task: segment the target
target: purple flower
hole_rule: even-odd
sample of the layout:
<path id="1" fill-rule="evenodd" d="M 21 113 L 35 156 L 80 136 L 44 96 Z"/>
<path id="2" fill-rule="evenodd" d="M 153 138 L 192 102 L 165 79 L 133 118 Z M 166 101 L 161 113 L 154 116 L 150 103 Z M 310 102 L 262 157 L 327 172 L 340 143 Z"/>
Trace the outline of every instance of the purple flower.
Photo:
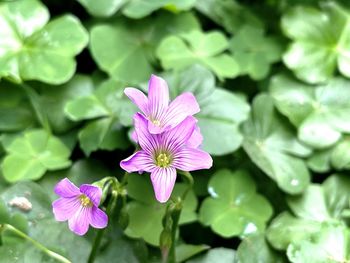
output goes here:
<path id="1" fill-rule="evenodd" d="M 133 103 L 137 105 L 147 119 L 148 121 L 148 129 L 151 134 L 159 134 L 176 126 L 186 118 L 186 117 L 194 115 L 200 111 L 198 103 L 192 93 L 186 92 L 180 95 L 169 104 L 169 90 L 166 82 L 162 78 L 152 75 L 149 81 L 148 99 L 140 90 L 133 88 L 126 88 L 124 92 L 130 98 Z"/>
<path id="2" fill-rule="evenodd" d="M 89 225 L 95 228 L 105 228 L 108 223 L 108 218 L 105 212 L 98 208 L 102 194 L 102 190 L 98 187 L 92 185 L 86 184 L 81 185 L 80 188 L 76 187 L 69 179 L 65 178 L 56 185 L 54 190 L 56 194 L 60 196 L 60 198 L 52 203 L 53 208 L 53 212 L 57 221 L 64 221 L 68 220 L 69 228 L 71 231 L 78 235 L 83 235 L 88 231 Z"/>
<path id="3" fill-rule="evenodd" d="M 135 130 L 138 142 L 142 149 L 138 151 L 131 156 L 120 163 L 121 167 L 129 173 L 139 171 L 151 172 L 151 179 L 155 193 L 156 199 L 160 202 L 166 202 L 169 198 L 173 189 L 176 179 L 176 169 L 184 171 L 192 171 L 202 169 L 209 169 L 212 165 L 212 159 L 209 154 L 197 148 L 188 145 L 188 141 L 196 130 L 196 119 L 191 115 L 174 128 L 161 134 L 151 134 L 148 129 L 148 121 L 142 114 L 136 113 L 134 117 Z"/>

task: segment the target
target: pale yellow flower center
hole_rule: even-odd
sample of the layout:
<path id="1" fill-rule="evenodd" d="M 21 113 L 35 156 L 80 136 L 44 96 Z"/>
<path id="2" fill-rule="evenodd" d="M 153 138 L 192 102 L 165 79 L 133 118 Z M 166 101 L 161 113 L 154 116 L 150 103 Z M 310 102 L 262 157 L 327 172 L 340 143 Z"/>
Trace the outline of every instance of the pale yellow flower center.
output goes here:
<path id="1" fill-rule="evenodd" d="M 83 194 L 79 196 L 80 201 L 82 206 L 87 207 L 92 207 L 93 204 L 89 198 L 90 197 L 88 197 L 84 194 Z"/>
<path id="2" fill-rule="evenodd" d="M 163 168 L 168 167 L 171 161 L 171 160 L 168 155 L 164 153 L 160 153 L 156 158 L 156 165 Z"/>
<path id="3" fill-rule="evenodd" d="M 160 126 L 161 124 L 159 120 L 152 120 L 152 123 L 156 126 Z"/>

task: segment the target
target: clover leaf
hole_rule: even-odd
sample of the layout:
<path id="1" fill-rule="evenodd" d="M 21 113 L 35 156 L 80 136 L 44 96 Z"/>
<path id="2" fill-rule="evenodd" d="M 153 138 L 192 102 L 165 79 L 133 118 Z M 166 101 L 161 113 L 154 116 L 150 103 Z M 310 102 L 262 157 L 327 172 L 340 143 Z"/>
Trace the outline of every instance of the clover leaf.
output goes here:
<path id="1" fill-rule="evenodd" d="M 238 31 L 230 41 L 229 48 L 238 64 L 240 69 L 240 74 L 248 74 L 251 78 L 255 80 L 259 80 L 265 78 L 268 74 L 270 70 L 270 64 L 271 64 L 280 60 L 282 49 L 281 45 L 277 38 L 271 37 L 265 37 L 262 29 L 254 27 L 248 26 L 244 26 Z M 259 43 L 258 45 L 255 43 Z"/>
<path id="2" fill-rule="evenodd" d="M 90 31 L 91 40 L 90 43 L 90 50 L 94 59 L 100 68 L 108 73 L 112 78 L 135 85 L 147 80 L 154 71 L 153 65 L 155 61 L 155 48 L 164 36 L 171 34 L 175 34 L 188 31 L 198 27 L 198 23 L 192 14 L 169 15 L 169 16 L 160 15 L 154 19 L 147 19 L 140 21 L 131 21 L 124 19 L 116 19 L 113 23 L 105 24 L 98 24 L 92 27 Z"/>
<path id="3" fill-rule="evenodd" d="M 122 11 L 125 16 L 136 19 L 142 18 L 149 15 L 158 9 L 163 8 L 168 9 L 172 11 L 177 12 L 190 9 L 195 5 L 196 0 L 154 0 L 150 1 L 138 0 L 128 0 L 125 6 Z"/>
<path id="4" fill-rule="evenodd" d="M 196 257 L 195 258 L 188 261 L 186 262 L 191 263 L 203 263 L 222 262 L 228 263 L 231 262 L 235 262 L 236 256 L 236 252 L 232 249 L 230 249 L 222 247 L 216 247 L 218 248 L 213 248 L 204 254 Z"/>
<path id="5" fill-rule="evenodd" d="M 213 71 L 219 78 L 232 78 L 238 75 L 239 71 L 239 68 L 236 61 L 232 57 L 227 54 L 223 53 L 228 47 L 228 42 L 224 34 L 218 31 L 213 31 L 208 33 L 204 33 L 198 30 L 193 31 L 176 36 L 167 36 L 159 45 L 157 52 L 157 56 L 160 60 L 162 65 L 165 69 L 175 69 L 177 70 L 182 69 L 192 64 L 197 63 L 201 64 Z"/>
<path id="6" fill-rule="evenodd" d="M 128 101 L 123 92 L 124 86 L 119 82 L 112 80 L 106 80 L 100 84 L 94 92 L 86 96 L 74 99 L 66 104 L 65 111 L 68 117 L 73 121 L 90 120 L 80 131 L 78 135 L 81 147 L 87 156 L 98 149 L 112 150 L 117 148 L 122 149 L 126 148 L 128 145 L 126 135 L 123 129 L 124 126 L 130 126 L 132 123 L 132 115 L 136 110 L 133 104 Z"/>
<path id="7" fill-rule="evenodd" d="M 242 26 L 247 25 L 258 28 L 263 28 L 263 24 L 261 20 L 248 8 L 242 5 L 235 1 L 231 0 L 202 0 L 196 2 L 196 9 L 203 14 L 208 17 L 216 23 L 224 27 L 228 33 L 236 33 Z"/>
<path id="8" fill-rule="evenodd" d="M 134 200 L 128 203 L 129 224 L 125 232 L 126 235 L 133 238 L 143 238 L 148 243 L 155 246 L 159 246 L 159 238 L 163 228 L 162 223 L 162 219 L 165 213 L 167 204 L 160 203 L 155 199 L 150 180 L 147 175 L 130 174 L 128 180 L 128 187 L 127 185 L 128 195 Z M 181 225 L 195 221 L 197 218 L 195 211 L 197 206 L 197 200 L 193 192 L 191 190 L 183 203 L 183 208 L 181 212 L 179 224 Z M 172 196 L 177 197 L 181 195 L 185 190 L 187 186 L 184 184 L 176 184 Z"/>
<path id="9" fill-rule="evenodd" d="M 255 164 L 267 174 L 272 179 L 273 179 L 282 190 L 288 193 L 293 194 L 301 193 L 308 185 L 310 180 L 310 175 L 305 163 L 300 157 L 304 157 L 310 154 L 310 149 L 298 141 L 291 128 L 288 123 L 284 122 L 274 109 L 273 100 L 268 94 L 261 94 L 256 97 L 253 102 L 253 108 L 250 120 L 243 124 L 243 136 L 244 134 L 243 148 Z"/>
<path id="10" fill-rule="evenodd" d="M 71 15 L 65 15 L 52 20 L 48 23 L 49 17 L 49 13 L 46 7 L 37 0 L 26 0 L 0 3 L 0 22 L 1 26 L 0 37 L 0 77 L 5 77 L 17 82 L 21 82 L 25 80 L 38 80 L 52 84 L 60 84 L 69 80 L 75 72 L 76 64 L 74 56 L 81 52 L 88 42 L 88 36 L 86 31 L 77 18 Z"/>
<path id="11" fill-rule="evenodd" d="M 331 80 L 326 84 L 314 87 L 299 82 L 285 75 L 277 75 L 271 82 L 270 88 L 272 96 L 279 111 L 290 119 L 290 120 L 298 129 L 298 136 L 300 140 L 314 148 L 321 149 L 334 145 L 341 137 L 342 133 L 346 133 L 350 132 L 350 126 L 348 121 L 348 117 L 350 113 L 350 90 L 347 88 L 350 82 L 342 78 L 335 78 Z"/>
<path id="12" fill-rule="evenodd" d="M 285 262 L 282 257 L 275 251 L 271 248 L 265 238 L 264 234 L 258 234 L 256 235 L 250 236 L 243 239 L 239 246 L 237 250 L 237 254 L 238 262 L 246 263 L 251 262 L 268 262 L 281 263 Z"/>
<path id="13" fill-rule="evenodd" d="M 192 92 L 196 97 L 200 106 L 201 110 L 196 116 L 199 120 L 198 124 L 204 137 L 202 145 L 203 149 L 214 155 L 225 155 L 238 149 L 243 141 L 243 137 L 239 129 L 239 125 L 248 118 L 250 108 L 247 102 L 237 95 L 233 93 L 220 88 L 215 88 L 215 76 L 207 69 L 200 65 L 194 65 L 178 72 L 166 73 L 165 78 L 169 84 L 171 94 L 173 98 L 184 92 Z"/>
<path id="14" fill-rule="evenodd" d="M 323 5 L 323 10 L 301 6 L 293 8 L 282 17 L 282 27 L 284 34 L 294 41 L 289 47 L 283 58 L 284 62 L 288 68 L 292 70 L 299 79 L 312 84 L 324 82 L 330 80 L 337 68 L 344 75 L 350 77 L 350 69 L 349 65 L 350 61 L 348 54 L 350 50 L 350 40 L 349 13 L 333 1 Z"/>
<path id="15" fill-rule="evenodd" d="M 273 213 L 273 208 L 265 197 L 256 193 L 256 186 L 254 181 L 246 172 L 242 171 L 232 172 L 228 170 L 220 170 L 209 180 L 208 191 L 211 196 L 206 198 L 203 202 L 200 209 L 200 221 L 205 225 L 210 226 L 214 232 L 224 237 L 230 237 L 242 235 L 247 235 L 258 232 L 263 231 L 266 223 Z"/>
<path id="16" fill-rule="evenodd" d="M 312 263 L 327 262 L 347 262 L 350 258 L 350 251 L 349 247 L 350 239 L 350 232 L 344 223 L 339 222 L 331 223 L 327 222 L 322 224 L 319 233 L 311 234 L 309 238 L 300 241 L 292 244 L 288 247 L 287 254 L 289 260 L 294 263 L 304 263 L 306 258 L 308 262 Z"/>
<path id="17" fill-rule="evenodd" d="M 119 10 L 126 1 L 127 0 L 99 0 L 98 2 L 94 0 L 77 0 L 80 4 L 84 6 L 88 13 L 89 13 L 94 16 L 99 17 L 107 17 L 111 16 Z"/>
<path id="18" fill-rule="evenodd" d="M 1 166 L 4 178 L 9 182 L 14 182 L 22 180 L 35 180 L 41 178 L 47 170 L 59 170 L 68 167 L 71 163 L 69 159 L 70 151 L 61 141 L 61 140 L 43 130 L 31 130 L 33 131 L 28 131 L 14 139 L 9 145 L 4 145 L 7 154 L 4 159 Z"/>
<path id="19" fill-rule="evenodd" d="M 336 223 L 341 224 L 343 213 L 349 209 L 350 187 L 350 180 L 347 176 L 335 174 L 327 178 L 322 185 L 318 184 L 312 184 L 306 189 L 302 195 L 296 196 L 288 196 L 287 201 L 288 205 L 295 216 L 285 212 L 281 214 L 273 220 L 267 231 L 267 238 L 273 247 L 280 250 L 284 250 L 291 246 L 298 246 L 309 240 L 315 240 L 324 235 L 323 230 L 324 225 Z M 342 246 L 341 242 L 336 245 Z M 288 224 L 288 228 L 284 227 Z"/>

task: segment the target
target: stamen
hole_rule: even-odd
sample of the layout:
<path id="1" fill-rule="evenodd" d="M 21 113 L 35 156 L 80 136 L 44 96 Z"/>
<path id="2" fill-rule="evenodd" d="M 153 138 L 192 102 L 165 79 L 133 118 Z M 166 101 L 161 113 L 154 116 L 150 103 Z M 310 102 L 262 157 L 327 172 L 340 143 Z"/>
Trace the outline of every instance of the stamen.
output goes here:
<path id="1" fill-rule="evenodd" d="M 160 126 L 161 124 L 159 120 L 152 120 L 152 123 L 157 126 Z"/>
<path id="2" fill-rule="evenodd" d="M 161 153 L 157 156 L 156 161 L 157 166 L 164 168 L 169 166 L 171 160 L 170 159 L 168 155 L 164 153 Z"/>
<path id="3" fill-rule="evenodd" d="M 86 195 L 82 194 L 79 198 L 82 206 L 87 207 L 92 207 L 93 204 L 92 203 L 90 199 Z"/>

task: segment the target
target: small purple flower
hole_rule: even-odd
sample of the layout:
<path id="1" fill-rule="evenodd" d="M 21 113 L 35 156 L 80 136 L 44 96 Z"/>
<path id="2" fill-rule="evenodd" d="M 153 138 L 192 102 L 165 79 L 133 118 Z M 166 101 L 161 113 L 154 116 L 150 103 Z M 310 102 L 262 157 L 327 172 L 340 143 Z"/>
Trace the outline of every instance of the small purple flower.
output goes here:
<path id="1" fill-rule="evenodd" d="M 86 184 L 81 185 L 80 188 L 76 187 L 69 179 L 66 178 L 57 183 L 54 190 L 56 194 L 60 196 L 60 198 L 52 203 L 53 211 L 56 221 L 64 221 L 68 220 L 69 228 L 71 231 L 78 235 L 83 235 L 88 231 L 89 225 L 95 228 L 105 228 L 108 223 L 108 218 L 105 212 L 98 208 L 102 194 L 102 190 L 98 187 L 92 185 Z"/>
<path id="2" fill-rule="evenodd" d="M 212 159 L 209 154 L 197 148 L 198 146 L 198 140 L 194 143 L 196 147 L 192 147 L 188 145 L 188 141 L 196 130 L 196 119 L 191 116 L 188 117 L 173 129 L 166 131 L 161 134 L 151 134 L 148 129 L 148 121 L 142 114 L 136 113 L 134 117 L 135 130 L 138 142 L 142 149 L 138 151 L 131 156 L 120 163 L 121 167 L 129 173 L 139 171 L 151 172 L 151 179 L 155 193 L 156 199 L 160 202 L 166 202 L 169 198 L 173 189 L 176 179 L 176 169 L 184 171 L 192 171 L 202 169 L 209 169 L 212 165 Z"/>
<path id="3" fill-rule="evenodd" d="M 126 88 L 124 92 L 130 99 L 133 103 L 137 105 L 147 119 L 148 121 L 148 129 L 151 134 L 159 134 L 176 126 L 186 118 L 186 117 L 194 115 L 200 111 L 199 106 L 193 94 L 189 92 L 186 92 L 180 95 L 169 104 L 169 90 L 166 82 L 162 78 L 152 75 L 149 81 L 148 99 L 140 90 L 133 88 Z"/>

